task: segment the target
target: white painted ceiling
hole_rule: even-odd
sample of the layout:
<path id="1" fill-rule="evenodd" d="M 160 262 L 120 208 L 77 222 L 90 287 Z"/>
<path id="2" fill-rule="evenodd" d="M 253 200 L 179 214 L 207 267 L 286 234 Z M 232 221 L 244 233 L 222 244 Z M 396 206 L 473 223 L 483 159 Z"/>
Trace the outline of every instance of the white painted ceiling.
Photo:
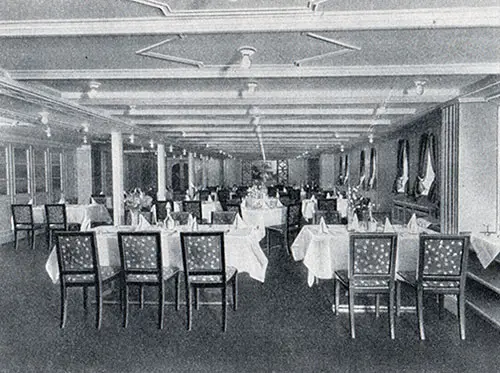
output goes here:
<path id="1" fill-rule="evenodd" d="M 263 145 L 267 159 L 289 158 L 339 150 L 373 136 L 375 140 L 411 122 L 414 118 L 455 98 L 497 101 L 500 77 L 500 4 L 499 0 L 463 1 L 402 0 L 396 1 L 302 1 L 208 0 L 204 1 L 112 0 L 27 0 L 22 2 L 7 1 L 0 4 L 0 68 L 6 72 L 0 83 L 0 116 L 33 121 L 45 105 L 38 97 L 48 95 L 54 99 L 49 108 L 55 131 L 68 141 L 81 141 L 81 120 L 90 123 L 89 139 L 102 141 L 111 128 L 118 127 L 128 135 L 133 133 L 147 143 L 149 139 L 171 145 L 179 152 L 185 149 L 212 156 L 227 154 L 238 158 L 261 159 Z M 240 49 L 246 46 L 256 49 L 245 65 Z M 37 100 L 26 100 L 26 91 L 38 91 Z M 415 81 L 424 82 L 422 95 L 417 93 Z M 19 98 L 11 92 L 20 85 L 24 93 Z M 95 91 L 89 93 L 89 82 L 100 83 Z"/>

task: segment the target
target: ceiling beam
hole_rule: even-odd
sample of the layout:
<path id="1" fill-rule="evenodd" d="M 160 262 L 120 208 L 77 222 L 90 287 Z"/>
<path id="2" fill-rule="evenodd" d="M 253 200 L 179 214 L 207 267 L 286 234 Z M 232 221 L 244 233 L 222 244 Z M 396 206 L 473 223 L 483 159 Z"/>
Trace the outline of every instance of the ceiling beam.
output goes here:
<path id="1" fill-rule="evenodd" d="M 335 125 L 348 126 L 352 126 L 363 125 L 367 126 L 378 125 L 390 125 L 391 121 L 387 119 L 378 119 L 374 118 L 362 119 L 330 119 L 288 118 L 261 118 L 260 124 L 267 126 L 280 125 L 286 126 L 290 125 L 307 126 L 331 126 Z M 238 119 L 215 119 L 211 118 L 203 119 L 180 119 L 142 120 L 137 120 L 130 122 L 134 125 L 147 127 L 151 129 L 158 130 L 154 127 L 171 126 L 177 131 L 180 125 L 190 126 L 186 128 L 198 125 L 202 125 L 215 127 L 225 125 L 240 126 L 251 126 L 250 118 Z"/>
<path id="2" fill-rule="evenodd" d="M 0 36 L 5 37 L 90 36 L 135 35 L 222 33 L 314 31 L 421 29 L 496 27 L 500 27 L 500 7 L 454 7 L 446 8 L 358 11 L 312 12 L 306 9 L 302 12 L 282 10 L 275 13 L 267 13 L 249 10 L 236 17 L 233 12 L 223 12 L 202 14 L 177 12 L 166 17 L 93 19 L 5 21 L 0 22 Z"/>

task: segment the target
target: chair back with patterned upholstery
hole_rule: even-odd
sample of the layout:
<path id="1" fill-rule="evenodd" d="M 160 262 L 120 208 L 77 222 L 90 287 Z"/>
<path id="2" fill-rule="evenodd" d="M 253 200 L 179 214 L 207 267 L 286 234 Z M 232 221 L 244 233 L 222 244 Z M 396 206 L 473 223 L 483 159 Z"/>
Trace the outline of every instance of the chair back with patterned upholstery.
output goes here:
<path id="1" fill-rule="evenodd" d="M 182 201 L 182 203 L 183 211 L 189 213 L 200 222 L 202 219 L 202 202 L 199 200 L 194 200 L 192 201 Z"/>
<path id="2" fill-rule="evenodd" d="M 212 224 L 221 224 L 226 225 L 233 224 L 236 217 L 237 213 L 236 211 L 212 211 L 212 221 L 211 219 Z"/>
<path id="3" fill-rule="evenodd" d="M 293 203 L 287 206 L 287 214 L 286 221 L 287 229 L 289 229 L 300 228 L 302 220 L 302 214 L 301 203 Z"/>
<path id="4" fill-rule="evenodd" d="M 107 199 L 105 195 L 100 195 L 101 194 L 97 195 L 92 195 L 91 197 L 91 201 L 92 203 L 92 198 L 96 203 L 101 204 L 106 206 L 107 202 Z"/>
<path id="5" fill-rule="evenodd" d="M 202 201 L 207 201 L 209 196 L 210 196 L 211 192 L 208 190 L 200 190 L 199 193 L 199 199 Z"/>
<path id="6" fill-rule="evenodd" d="M 123 278 L 128 282 L 139 282 L 143 281 L 158 282 L 162 282 L 162 263 L 161 236 L 160 232 L 139 232 L 118 232 L 118 241 L 120 254 L 122 273 Z"/>
<path id="7" fill-rule="evenodd" d="M 173 212 L 174 210 L 173 200 L 159 200 L 155 202 L 156 209 L 157 221 L 162 221 L 166 219 L 167 217 L 167 206 L 170 206 L 170 211 Z"/>
<path id="8" fill-rule="evenodd" d="M 417 276 L 417 283 L 421 284 L 424 288 L 455 288 L 457 289 L 465 287 L 469 244 L 469 236 L 465 235 L 446 235 L 422 234 L 420 237 L 420 243 L 419 262 Z"/>
<path id="9" fill-rule="evenodd" d="M 100 280 L 100 274 L 95 239 L 95 232 L 82 232 L 56 231 L 56 248 L 57 252 L 60 278 L 61 284 L 70 283 L 86 283 L 93 284 Z"/>
<path id="10" fill-rule="evenodd" d="M 319 224 L 321 217 L 323 217 L 325 221 L 326 224 L 341 224 L 341 219 L 340 214 L 338 211 L 326 210 L 319 210 L 314 212 L 314 224 Z"/>
<path id="11" fill-rule="evenodd" d="M 318 200 L 318 210 L 327 211 L 337 211 L 337 200 L 334 198 L 327 199 L 325 198 L 321 198 L 319 199 Z"/>
<path id="12" fill-rule="evenodd" d="M 350 235 L 350 249 L 348 275 L 350 280 L 349 285 L 355 287 L 387 287 L 394 285 L 396 256 L 397 250 L 397 234 L 393 233 L 358 233 Z"/>
<path id="13" fill-rule="evenodd" d="M 171 214 L 170 214 L 173 220 L 174 220 L 180 225 L 186 225 L 188 222 L 189 217 L 189 213 L 187 212 L 171 212 Z"/>
<path id="14" fill-rule="evenodd" d="M 67 230 L 66 208 L 65 204 L 46 204 L 45 209 L 46 223 L 49 229 Z"/>
<path id="15" fill-rule="evenodd" d="M 13 220 L 15 226 L 21 225 L 19 226 L 30 226 L 34 224 L 33 218 L 33 214 L 32 205 L 28 204 L 12 204 L 11 209 Z"/>
<path id="16" fill-rule="evenodd" d="M 231 212 L 235 212 L 241 216 L 241 204 L 239 203 L 235 203 L 227 202 L 226 205 L 226 211 Z"/>
<path id="17" fill-rule="evenodd" d="M 192 281 L 196 282 L 222 284 L 226 284 L 226 272 L 224 242 L 224 232 L 180 232 L 183 257 L 184 271 L 187 284 Z"/>
<path id="18" fill-rule="evenodd" d="M 289 189 L 288 191 L 288 195 L 291 201 L 296 202 L 300 201 L 300 189 Z"/>

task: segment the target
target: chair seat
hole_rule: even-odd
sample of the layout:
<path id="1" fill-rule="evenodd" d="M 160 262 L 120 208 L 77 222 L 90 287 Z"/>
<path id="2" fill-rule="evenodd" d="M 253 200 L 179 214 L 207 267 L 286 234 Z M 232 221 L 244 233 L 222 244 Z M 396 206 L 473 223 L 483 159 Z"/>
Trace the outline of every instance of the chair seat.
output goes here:
<path id="1" fill-rule="evenodd" d="M 427 280 L 422 283 L 424 289 L 426 288 L 430 289 L 432 288 L 453 289 L 459 289 L 460 281 L 427 281 Z M 409 284 L 415 288 L 417 284 L 416 276 L 415 272 L 398 272 L 398 276 L 405 282 Z"/>
<path id="2" fill-rule="evenodd" d="M 65 278 L 68 283 L 89 282 L 94 280 L 94 274 L 76 274 L 74 275 L 66 275 Z M 113 277 L 117 276 L 120 272 L 120 268 L 107 266 L 100 267 L 101 271 L 101 276 L 103 282 Z"/>
<path id="3" fill-rule="evenodd" d="M 36 223 L 34 224 L 16 224 L 15 229 L 18 230 L 33 230 L 42 229 L 44 228 L 44 224 Z"/>
<path id="4" fill-rule="evenodd" d="M 65 228 L 65 227 L 64 223 L 52 223 L 54 224 L 49 224 L 49 229 L 54 230 L 64 230 Z"/>
<path id="5" fill-rule="evenodd" d="M 286 231 L 286 226 L 284 223 L 283 225 L 278 225 L 268 226 L 265 228 L 276 232 L 282 233 Z"/>
<path id="6" fill-rule="evenodd" d="M 157 283 L 158 281 L 158 275 L 156 274 L 128 274 L 126 280 L 128 282 L 134 282 L 153 283 Z M 178 271 L 178 269 L 177 268 L 169 267 L 165 268 L 164 266 L 163 271 L 163 276 L 164 280 L 168 279 L 175 275 Z"/>
<path id="7" fill-rule="evenodd" d="M 191 283 L 222 283 L 222 275 L 190 275 L 189 278 Z M 237 271 L 236 268 L 232 267 L 227 267 L 226 270 L 226 281 L 230 281 Z"/>
<path id="8" fill-rule="evenodd" d="M 383 289 L 389 289 L 389 285 L 387 280 L 383 280 L 373 278 L 369 279 L 355 279 L 353 282 L 353 286 L 357 288 Z M 337 278 L 344 286 L 348 287 L 350 281 L 348 277 L 348 270 L 340 270 L 335 272 Z"/>

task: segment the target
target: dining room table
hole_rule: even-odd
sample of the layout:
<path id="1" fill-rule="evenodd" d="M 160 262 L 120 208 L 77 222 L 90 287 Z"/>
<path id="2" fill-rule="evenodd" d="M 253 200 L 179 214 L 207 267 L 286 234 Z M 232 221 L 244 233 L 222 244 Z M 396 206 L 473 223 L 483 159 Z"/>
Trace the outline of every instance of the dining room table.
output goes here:
<path id="1" fill-rule="evenodd" d="M 316 198 L 311 198 L 307 199 L 302 199 L 301 204 L 302 215 L 306 221 L 312 221 L 315 213 L 318 209 L 318 202 Z M 347 199 L 341 198 L 337 198 L 337 210 L 342 218 L 347 218 L 347 210 L 348 206 Z"/>
<path id="2" fill-rule="evenodd" d="M 211 223 L 212 216 L 212 212 L 221 211 L 223 211 L 222 207 L 219 201 L 202 201 L 201 208 L 202 206 L 202 217 L 206 222 Z M 182 206 L 182 201 L 174 201 L 174 211 L 177 212 L 183 211 Z"/>
<path id="3" fill-rule="evenodd" d="M 475 252 L 477 257 L 483 268 L 487 268 L 500 254 L 500 235 L 495 232 L 472 232 L 470 235 L 470 241 L 471 249 Z"/>
<path id="4" fill-rule="evenodd" d="M 240 273 L 248 273 L 250 277 L 264 283 L 268 260 L 260 246 L 257 231 L 252 227 L 235 227 L 231 225 L 222 225 L 200 224 L 195 231 L 204 232 L 224 232 L 224 240 L 226 260 L 226 265 L 236 267 Z M 120 266 L 120 259 L 117 232 L 138 231 L 136 226 L 101 226 L 90 229 L 95 233 L 99 262 L 100 266 Z M 161 232 L 162 257 L 163 267 L 173 267 L 182 270 L 183 266 L 182 252 L 180 238 L 180 232 L 188 232 L 194 230 L 187 225 L 179 225 L 172 229 L 167 229 L 158 225 L 153 225 L 146 227 L 141 227 L 139 231 Z M 59 279 L 59 272 L 56 248 L 54 247 L 48 257 L 45 268 L 53 283 L 57 283 Z"/>
<path id="5" fill-rule="evenodd" d="M 66 218 L 68 223 L 77 223 L 82 224 L 86 218 L 92 222 L 99 222 L 112 223 L 112 218 L 108 210 L 105 205 L 97 203 L 92 203 L 90 204 L 66 204 Z M 33 219 L 35 223 L 45 223 L 45 209 L 44 205 L 35 205 L 33 208 Z"/>
<path id="6" fill-rule="evenodd" d="M 266 233 L 265 228 L 269 226 L 278 225 L 282 225 L 286 223 L 286 206 L 281 205 L 278 200 L 272 204 L 264 203 L 258 207 L 252 207 L 248 206 L 243 202 L 241 205 L 241 213 L 243 221 L 249 226 L 253 227 L 256 231 L 259 239 L 263 239 Z"/>
<path id="7" fill-rule="evenodd" d="M 326 231 L 318 225 L 304 225 L 292 244 L 291 249 L 292 255 L 295 261 L 302 261 L 308 271 L 307 281 L 309 286 L 313 285 L 317 279 L 333 279 L 335 271 L 348 269 L 349 251 L 349 235 L 354 232 L 347 229 L 346 225 L 328 225 Z M 416 271 L 419 252 L 419 233 L 437 233 L 423 228 L 419 228 L 418 233 L 411 233 L 406 226 L 394 225 L 393 228 L 397 234 L 398 240 L 398 249 L 396 261 L 396 269 L 402 271 Z M 382 227 L 378 227 L 379 232 L 383 231 Z"/>

